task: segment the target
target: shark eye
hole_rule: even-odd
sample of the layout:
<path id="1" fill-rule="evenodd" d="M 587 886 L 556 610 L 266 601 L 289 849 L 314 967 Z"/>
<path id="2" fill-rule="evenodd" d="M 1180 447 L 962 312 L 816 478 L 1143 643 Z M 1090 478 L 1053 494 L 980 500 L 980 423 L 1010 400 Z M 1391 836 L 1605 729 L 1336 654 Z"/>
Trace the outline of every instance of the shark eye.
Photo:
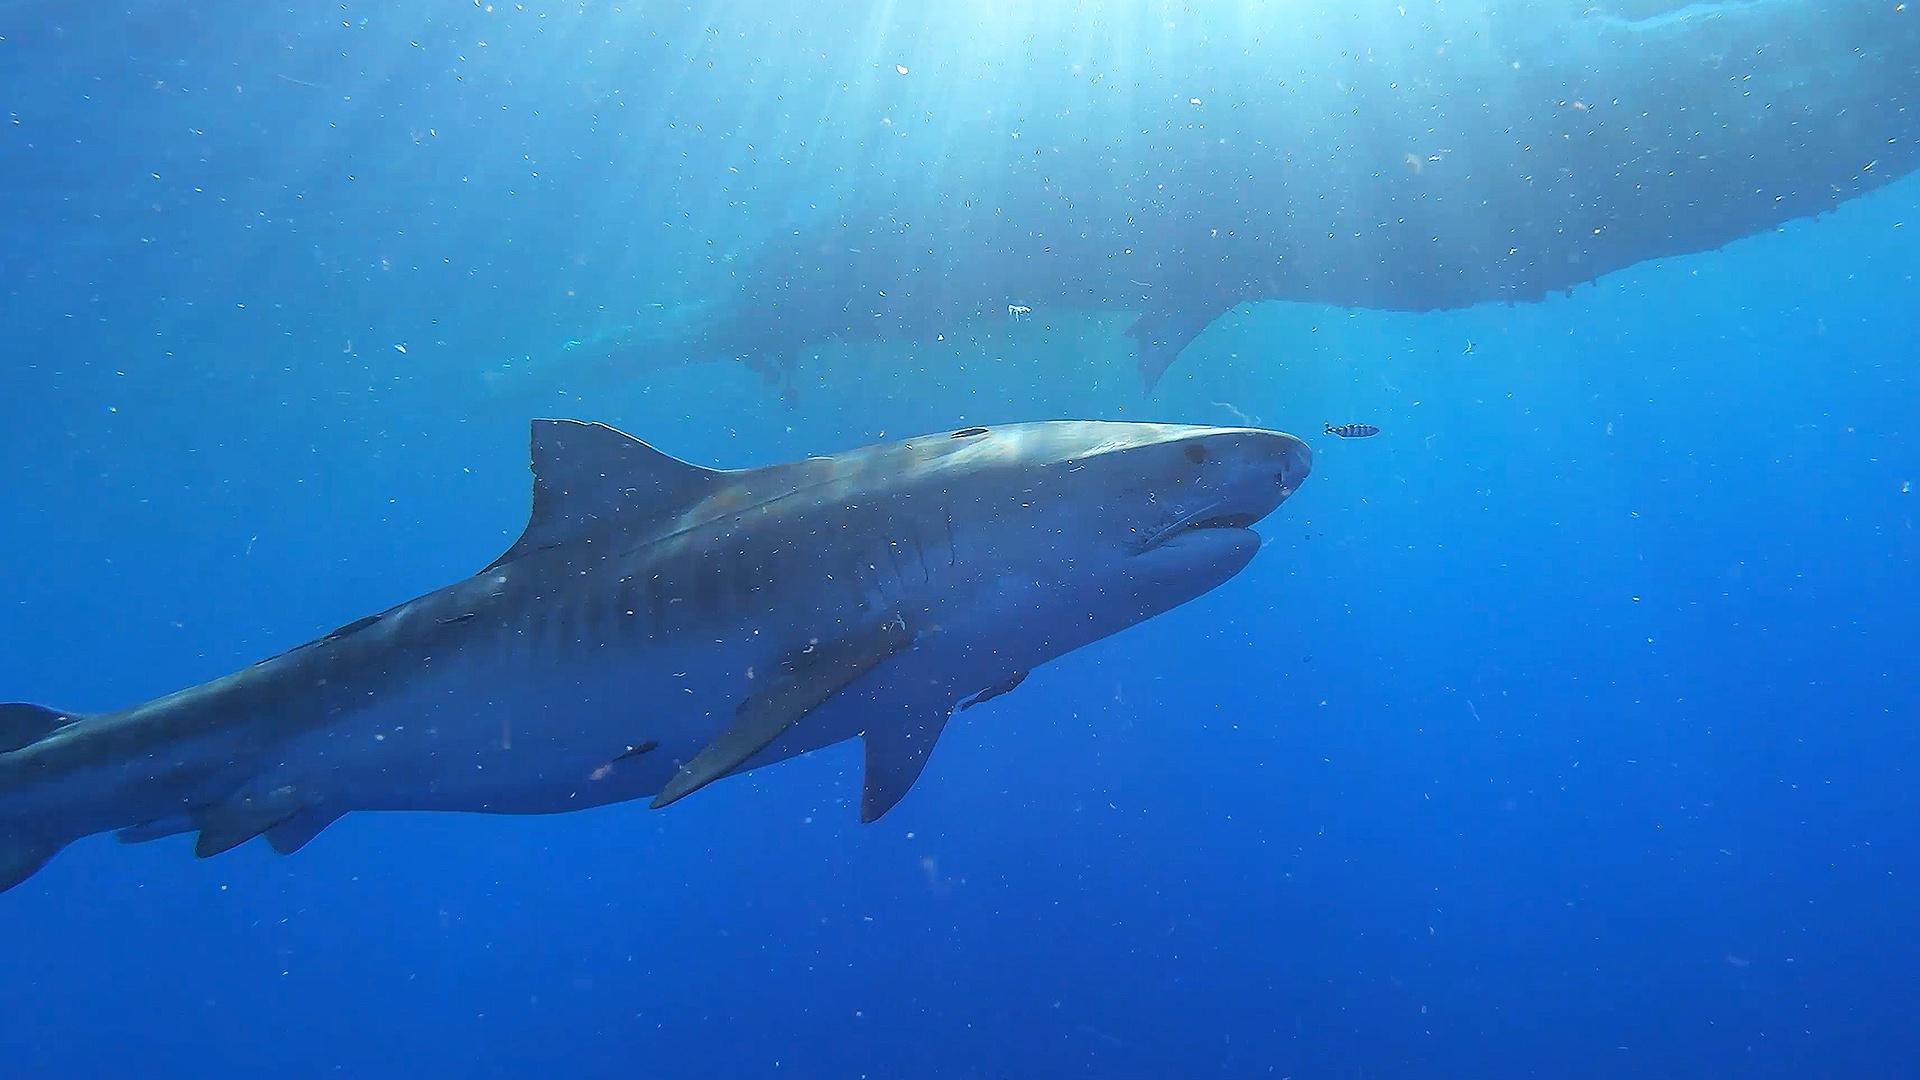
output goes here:
<path id="1" fill-rule="evenodd" d="M 988 429 L 984 427 L 969 427 L 954 431 L 950 437 L 956 439 L 960 439 L 974 437 L 986 434 Z"/>
<path id="2" fill-rule="evenodd" d="M 1205 446 L 1198 443 L 1190 443 L 1184 448 L 1185 457 L 1194 464 L 1203 464 L 1208 458 L 1208 452 Z"/>

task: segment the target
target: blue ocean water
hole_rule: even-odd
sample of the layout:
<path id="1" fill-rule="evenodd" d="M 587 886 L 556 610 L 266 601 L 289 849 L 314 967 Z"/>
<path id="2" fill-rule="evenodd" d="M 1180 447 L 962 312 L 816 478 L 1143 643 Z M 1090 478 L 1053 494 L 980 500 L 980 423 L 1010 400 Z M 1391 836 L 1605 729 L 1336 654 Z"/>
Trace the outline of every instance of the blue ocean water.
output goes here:
<path id="1" fill-rule="evenodd" d="M 1142 395 L 1117 314 L 1049 312 L 928 342 L 806 342 L 785 394 L 739 363 L 599 362 L 596 342 L 698 310 L 796 216 L 881 174 L 928 188 L 1014 160 L 1009 131 L 1067 146 L 1081 114 L 1050 75 L 1074 49 L 1054 14 L 984 0 L 931 10 L 577 4 L 0 6 L 0 304 L 6 330 L 0 377 L 0 697 L 106 711 L 211 678 L 477 570 L 525 523 L 530 417 L 599 419 L 701 464 L 760 465 L 965 424 L 1085 417 L 1269 425 L 1314 444 L 1313 478 L 1260 529 L 1268 545 L 1245 573 L 1210 595 L 1059 661 L 952 724 L 913 794 L 877 825 L 858 825 L 859 751 L 850 744 L 736 778 L 659 813 L 635 804 L 549 817 L 352 814 L 288 859 L 254 843 L 203 863 L 181 842 L 79 841 L 0 901 L 0 1066 L 8 1076 L 796 1076 L 873 1077 L 1912 1076 L 1916 1051 L 1916 686 L 1916 250 L 1920 190 L 1911 179 L 1711 252 L 1652 260 L 1539 302 L 1412 314 L 1273 302 L 1242 306 L 1202 334 L 1151 396 Z M 1229 99 L 1258 51 L 1312 45 L 1243 35 L 1247 7 L 1131 4 L 1104 26 L 1115 81 Z M 1366 442 L 1319 437 L 1324 422 L 1380 425 Z"/>

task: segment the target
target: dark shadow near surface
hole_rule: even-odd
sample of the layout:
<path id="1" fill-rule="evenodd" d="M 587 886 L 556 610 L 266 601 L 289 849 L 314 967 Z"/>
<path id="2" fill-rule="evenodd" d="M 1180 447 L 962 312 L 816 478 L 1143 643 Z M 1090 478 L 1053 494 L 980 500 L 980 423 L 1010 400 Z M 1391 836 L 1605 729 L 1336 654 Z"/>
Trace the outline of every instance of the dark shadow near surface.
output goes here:
<path id="1" fill-rule="evenodd" d="M 734 273 L 730 297 L 704 314 L 681 350 L 778 366 L 821 340 L 931 340 L 972 323 L 1005 323 L 1035 308 L 1129 311 L 1139 318 L 1128 332 L 1148 387 L 1208 323 L 1243 301 L 1273 299 L 1417 312 L 1539 299 L 1646 260 L 1709 250 L 1800 217 L 1819 214 L 1902 176 L 1920 162 L 1920 19 L 1890 4 L 1753 2 L 1634 4 L 1559 13 L 1479 14 L 1444 25 L 1439 15 L 1389 38 L 1359 15 L 1234 76 L 1203 100 L 1150 80 L 1120 108 L 1098 98 L 1057 131 L 1035 133 L 1033 153 L 989 154 L 979 168 L 949 163 L 942 185 L 885 177 L 857 182 L 803 226 L 763 247 Z"/>

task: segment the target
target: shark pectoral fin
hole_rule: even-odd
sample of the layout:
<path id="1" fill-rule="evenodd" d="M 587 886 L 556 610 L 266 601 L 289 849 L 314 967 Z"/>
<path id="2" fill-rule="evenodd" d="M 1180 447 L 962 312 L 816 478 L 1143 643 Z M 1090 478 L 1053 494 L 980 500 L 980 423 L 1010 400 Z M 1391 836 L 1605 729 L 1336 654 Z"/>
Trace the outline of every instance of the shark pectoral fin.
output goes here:
<path id="1" fill-rule="evenodd" d="M 832 643 L 811 645 L 788 658 L 768 686 L 741 701 L 732 723 L 669 780 L 650 805 L 657 809 L 672 803 L 729 773 L 835 694 L 911 643 L 911 633 L 896 619 L 864 629 Z"/>
<path id="2" fill-rule="evenodd" d="M 864 753 L 863 786 L 859 821 L 868 824 L 879 819 L 899 802 L 918 779 L 951 713 L 944 709 L 924 711 L 907 722 L 877 724 L 863 733 Z"/>
<path id="3" fill-rule="evenodd" d="M 957 707 L 931 704 L 908 711 L 902 722 L 875 724 L 862 733 L 865 752 L 860 820 L 863 824 L 876 821 L 895 806 L 917 781 L 934 746 L 952 715 L 1012 691 L 1028 677 L 1028 671 L 1019 671 L 961 700 Z"/>
<path id="4" fill-rule="evenodd" d="M 306 808 L 296 812 L 290 817 L 264 830 L 265 839 L 276 853 L 285 856 L 298 851 L 339 818 L 339 814 L 316 808 Z"/>
<path id="5" fill-rule="evenodd" d="M 1161 378 L 1182 352 L 1209 324 L 1235 306 L 1235 300 L 1201 302 L 1185 308 L 1143 312 L 1124 332 L 1136 342 L 1136 359 L 1145 392 L 1151 393 Z"/>
<path id="6" fill-rule="evenodd" d="M 206 858 L 222 853 L 292 818 L 304 809 L 292 788 L 282 787 L 260 795 L 241 795 L 199 813 L 196 817 L 199 833 L 195 846 L 195 856 Z"/>

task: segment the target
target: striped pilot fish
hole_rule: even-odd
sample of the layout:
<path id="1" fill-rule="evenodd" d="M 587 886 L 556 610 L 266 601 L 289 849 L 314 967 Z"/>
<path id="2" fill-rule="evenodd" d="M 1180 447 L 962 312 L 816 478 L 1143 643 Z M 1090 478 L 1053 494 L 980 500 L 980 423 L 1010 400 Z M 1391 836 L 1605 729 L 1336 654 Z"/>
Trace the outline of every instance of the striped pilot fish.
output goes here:
<path id="1" fill-rule="evenodd" d="M 1375 425 L 1354 423 L 1335 426 L 1328 422 L 1325 426 L 1325 433 L 1344 439 L 1364 438 L 1371 437 L 1378 434 L 1380 429 Z"/>

